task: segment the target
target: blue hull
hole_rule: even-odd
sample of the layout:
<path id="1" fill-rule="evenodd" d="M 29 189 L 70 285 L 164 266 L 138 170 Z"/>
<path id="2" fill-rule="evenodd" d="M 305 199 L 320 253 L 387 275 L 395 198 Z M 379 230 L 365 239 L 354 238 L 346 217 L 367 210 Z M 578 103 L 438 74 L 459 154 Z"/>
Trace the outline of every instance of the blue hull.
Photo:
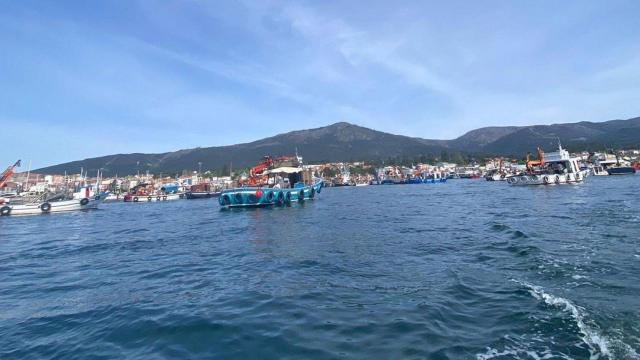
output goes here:
<path id="1" fill-rule="evenodd" d="M 609 175 L 631 175 L 635 174 L 636 170 L 632 167 L 612 167 L 605 170 L 607 171 Z"/>
<path id="2" fill-rule="evenodd" d="M 262 207 L 278 205 L 285 205 L 294 202 L 302 202 L 307 200 L 314 199 L 317 194 L 321 193 L 323 186 L 322 181 L 318 181 L 312 186 L 307 186 L 288 189 L 277 189 L 265 187 L 257 187 L 237 188 L 223 191 L 219 198 L 219 204 L 223 207 L 227 207 L 231 208 L 238 207 Z"/>

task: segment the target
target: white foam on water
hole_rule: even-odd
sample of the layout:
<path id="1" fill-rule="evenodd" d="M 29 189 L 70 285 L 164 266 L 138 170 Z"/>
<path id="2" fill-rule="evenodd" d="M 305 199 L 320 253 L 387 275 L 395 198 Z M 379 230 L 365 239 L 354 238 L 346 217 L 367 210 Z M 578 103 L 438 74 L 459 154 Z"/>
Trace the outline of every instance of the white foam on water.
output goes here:
<path id="1" fill-rule="evenodd" d="M 573 275 L 572 277 L 574 280 L 585 279 L 587 278 L 587 276 L 581 275 Z"/>
<path id="2" fill-rule="evenodd" d="M 525 359 L 544 360 L 548 359 L 557 358 L 557 356 L 554 356 L 549 350 L 545 351 L 541 354 L 536 353 L 538 352 L 527 350 L 507 347 L 502 351 L 493 348 L 487 347 L 487 351 L 483 354 L 476 354 L 477 360 L 487 360 L 492 359 L 498 357 L 503 357 L 507 356 L 511 358 L 519 359 L 523 359 L 522 355 Z M 569 360 L 573 359 L 562 356 L 562 358 Z"/>
<path id="3" fill-rule="evenodd" d="M 583 309 L 575 305 L 565 298 L 555 296 L 544 291 L 541 287 L 513 279 L 511 280 L 529 289 L 530 294 L 535 298 L 543 301 L 549 305 L 559 307 L 564 311 L 570 314 L 576 323 L 582 335 L 582 339 L 589 348 L 592 360 L 603 358 L 610 359 L 616 358 L 611 351 L 613 341 L 605 336 L 599 333 L 597 329 L 585 322 L 586 315 Z M 623 359 L 639 359 L 637 352 L 629 345 L 621 341 L 615 341 L 614 345 L 617 349 L 621 349 L 625 354 Z"/>

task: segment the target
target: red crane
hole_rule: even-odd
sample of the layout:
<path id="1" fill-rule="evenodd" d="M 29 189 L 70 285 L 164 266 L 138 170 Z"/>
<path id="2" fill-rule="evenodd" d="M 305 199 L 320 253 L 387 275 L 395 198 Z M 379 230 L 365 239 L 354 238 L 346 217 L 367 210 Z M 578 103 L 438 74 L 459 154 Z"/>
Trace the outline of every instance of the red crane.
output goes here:
<path id="1" fill-rule="evenodd" d="M 19 159 L 14 165 L 10 166 L 4 171 L 0 177 L 0 189 L 2 189 L 6 184 L 8 180 L 14 173 L 13 169 L 20 166 L 21 161 Z"/>

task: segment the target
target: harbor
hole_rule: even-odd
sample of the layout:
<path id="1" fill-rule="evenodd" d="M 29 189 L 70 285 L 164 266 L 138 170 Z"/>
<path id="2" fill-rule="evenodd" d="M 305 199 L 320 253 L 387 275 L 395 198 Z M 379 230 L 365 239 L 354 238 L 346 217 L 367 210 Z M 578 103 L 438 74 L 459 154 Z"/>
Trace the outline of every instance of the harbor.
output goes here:
<path id="1" fill-rule="evenodd" d="M 639 209 L 634 193 L 640 184 L 640 176 L 592 177 L 578 186 L 511 187 L 504 182 L 477 180 L 451 180 L 442 186 L 422 185 L 325 188 L 318 199 L 289 207 L 278 206 L 238 211 L 218 211 L 217 199 L 168 201 L 160 203 L 103 203 L 98 210 L 1 219 L 0 259 L 3 263 L 1 305 L 12 310 L 1 321 L 3 347 L 17 357 L 28 354 L 50 357 L 78 350 L 115 356 L 125 349 L 135 348 L 140 355 L 163 354 L 257 358 L 267 350 L 274 358 L 305 351 L 320 359 L 336 354 L 370 357 L 380 353 L 402 358 L 406 349 L 425 357 L 468 358 L 508 349 L 546 354 L 572 354 L 574 358 L 588 358 L 605 344 L 609 353 L 623 358 L 635 344 L 633 337 L 615 331 L 640 323 L 637 314 L 623 310 L 638 297 L 633 285 L 637 273 L 640 250 L 635 242 Z M 427 340 L 441 335 L 440 322 L 457 329 L 475 328 L 462 344 L 446 341 L 444 348 Z M 66 338 L 54 348 L 27 342 L 20 347 L 12 345 L 25 340 L 25 330 L 42 340 Z M 273 338 L 272 331 L 282 331 L 283 340 L 276 345 L 256 346 Z M 598 294 L 602 291 L 619 291 L 617 296 L 604 299 Z M 211 347 L 200 347 L 201 338 L 206 338 Z M 193 334 L 177 340 L 177 333 Z M 30 236 L 43 230 L 47 236 Z M 392 340 L 385 340 L 388 333 L 396 334 Z M 584 341 L 583 331 L 593 335 Z M 237 338 L 240 326 L 245 337 Z M 505 341 L 503 333 L 514 336 Z"/>
<path id="2" fill-rule="evenodd" d="M 535 159 L 530 153 L 522 160 L 503 158 L 485 158 L 482 165 L 475 162 L 464 164 L 437 162 L 433 164 L 393 165 L 375 165 L 364 162 L 344 163 L 304 164 L 301 156 L 266 156 L 253 167 L 232 173 L 227 176 L 211 176 L 212 171 L 186 171 L 180 176 L 158 176 L 148 172 L 124 177 L 103 177 L 99 169 L 94 178 L 82 169 L 78 175 L 55 175 L 18 172 L 20 161 L 8 167 L 0 176 L 0 216 L 35 215 L 59 212 L 95 209 L 103 202 L 151 203 L 179 200 L 217 199 L 221 207 L 257 207 L 288 204 L 312 199 L 326 187 L 356 187 L 378 185 L 397 185 L 446 184 L 448 180 L 482 180 L 504 182 L 509 185 L 552 185 L 584 182 L 589 176 L 609 176 L 634 175 L 639 167 L 640 150 L 623 150 L 609 153 L 583 152 L 571 154 L 558 143 L 558 149 L 546 153 L 538 146 Z"/>
<path id="3" fill-rule="evenodd" d="M 484 1 L 480 2 L 390 1 L 55 1 L 4 1 L 0 13 L 0 308 L 0 360 L 117 359 L 332 360 L 640 360 L 640 200 L 640 46 L 640 1 Z"/>

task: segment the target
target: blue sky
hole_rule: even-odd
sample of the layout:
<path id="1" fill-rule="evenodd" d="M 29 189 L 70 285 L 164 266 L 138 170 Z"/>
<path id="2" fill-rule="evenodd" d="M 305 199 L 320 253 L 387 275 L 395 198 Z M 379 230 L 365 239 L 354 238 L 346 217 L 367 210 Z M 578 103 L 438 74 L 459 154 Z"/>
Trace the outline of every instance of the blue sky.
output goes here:
<path id="1" fill-rule="evenodd" d="M 516 125 L 603 120 L 640 116 L 640 1 L 345 1 L 239 1 L 26 1 L 0 1 L 0 124 L 2 135 L 1 167 L 20 159 L 33 161 L 33 167 L 115 153 L 154 152 L 246 142 L 288 131 L 346 121 L 388 132 L 429 138 L 452 139 L 474 128 L 493 125 Z"/>

